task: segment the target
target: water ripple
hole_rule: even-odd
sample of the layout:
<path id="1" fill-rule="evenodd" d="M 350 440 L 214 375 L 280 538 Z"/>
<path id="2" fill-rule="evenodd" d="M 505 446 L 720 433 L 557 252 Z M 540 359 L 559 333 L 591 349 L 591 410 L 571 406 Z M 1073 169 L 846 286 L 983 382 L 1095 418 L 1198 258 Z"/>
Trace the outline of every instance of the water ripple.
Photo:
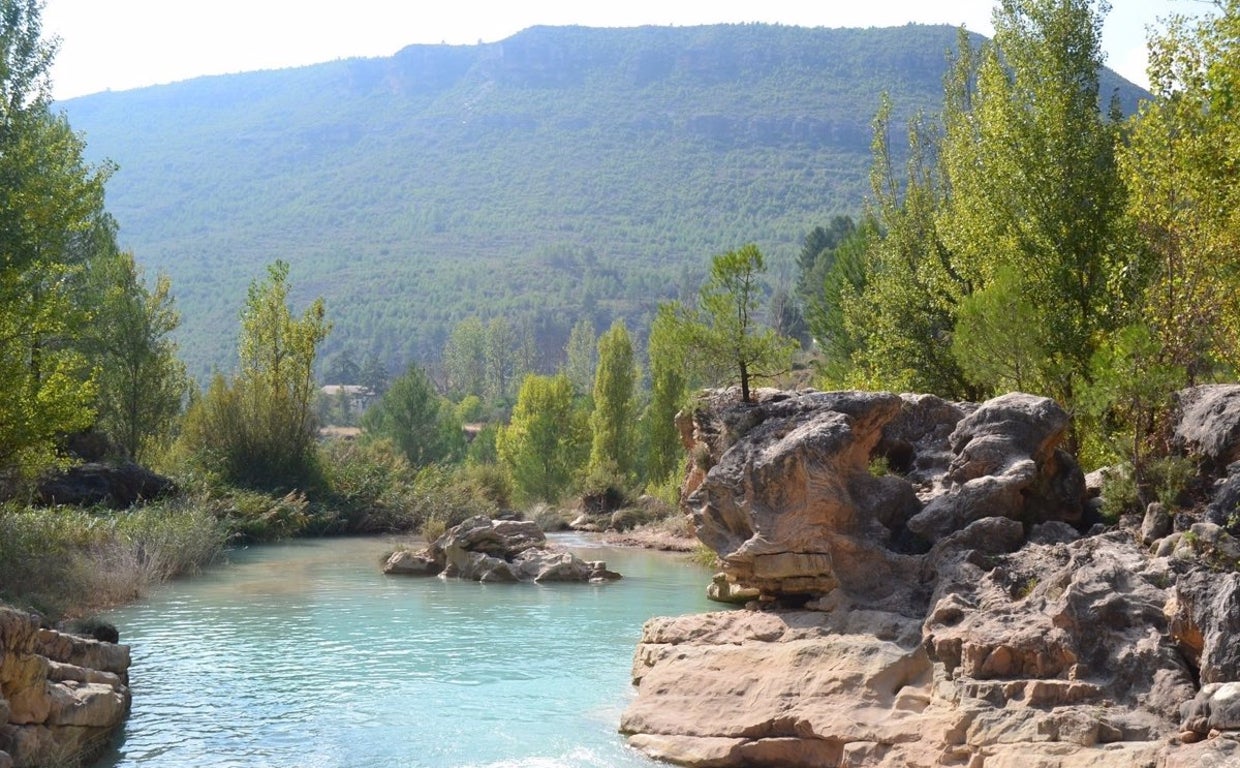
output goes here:
<path id="1" fill-rule="evenodd" d="M 614 729 L 631 694 L 628 678 L 633 648 L 646 617 L 710 609 L 702 596 L 709 574 L 669 555 L 593 548 L 583 554 L 627 575 L 611 585 L 483 585 L 440 580 L 383 577 L 375 564 L 392 543 L 374 539 L 350 539 L 251 548 L 234 554 L 231 563 L 190 581 L 176 583 L 146 601 L 111 616 L 133 650 L 134 709 L 122 740 L 103 766 L 366 768 L 384 766 L 423 768 L 585 768 L 653 765 L 626 747 Z"/>

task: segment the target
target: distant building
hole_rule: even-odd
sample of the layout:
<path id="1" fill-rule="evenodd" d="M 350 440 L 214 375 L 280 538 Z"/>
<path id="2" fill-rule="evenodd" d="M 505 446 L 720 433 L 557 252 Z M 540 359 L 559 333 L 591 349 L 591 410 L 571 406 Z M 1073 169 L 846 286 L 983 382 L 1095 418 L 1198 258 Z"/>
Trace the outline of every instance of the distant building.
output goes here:
<path id="1" fill-rule="evenodd" d="M 359 414 L 363 412 L 378 399 L 377 393 L 370 387 L 359 385 L 330 384 L 322 386 L 320 391 L 324 397 L 337 399 L 339 401 L 343 400 L 347 407 L 348 413 Z"/>

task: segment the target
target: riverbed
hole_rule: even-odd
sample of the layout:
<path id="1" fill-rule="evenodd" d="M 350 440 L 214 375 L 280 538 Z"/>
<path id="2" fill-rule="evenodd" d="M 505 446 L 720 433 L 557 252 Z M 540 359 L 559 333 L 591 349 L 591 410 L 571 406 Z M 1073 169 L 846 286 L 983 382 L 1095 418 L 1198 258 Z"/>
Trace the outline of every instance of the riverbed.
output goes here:
<path id="1" fill-rule="evenodd" d="M 597 546 L 581 536 L 559 541 L 587 559 L 603 559 L 626 578 L 610 584 L 482 584 L 432 578 L 383 576 L 379 565 L 394 542 L 380 538 L 305 540 L 238 550 L 202 575 L 166 585 L 148 599 L 109 614 L 133 652 L 133 711 L 118 745 L 100 764 L 109 768 L 140 766 L 301 766 L 321 768 L 380 766 L 431 768 L 605 768 L 655 765 L 625 746 L 615 727 L 631 695 L 630 666 L 643 621 L 651 617 L 713 610 L 703 595 L 711 573 L 681 555 Z"/>

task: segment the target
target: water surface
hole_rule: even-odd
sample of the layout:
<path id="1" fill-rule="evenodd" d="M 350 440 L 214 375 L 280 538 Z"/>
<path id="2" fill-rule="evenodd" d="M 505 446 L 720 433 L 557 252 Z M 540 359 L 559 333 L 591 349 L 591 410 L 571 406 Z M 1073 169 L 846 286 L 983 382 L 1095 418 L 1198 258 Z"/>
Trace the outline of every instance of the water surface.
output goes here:
<path id="1" fill-rule="evenodd" d="M 380 561 L 393 542 L 377 539 L 310 540 L 240 550 L 202 576 L 167 585 L 149 599 L 109 615 L 133 650 L 133 710 L 122 738 L 103 766 L 301 766 L 321 768 L 377 766 L 496 768 L 602 768 L 655 765 L 626 747 L 615 728 L 632 694 L 628 674 L 642 623 L 649 617 L 712 610 L 703 595 L 710 574 L 677 555 L 593 547 L 583 538 L 565 542 L 587 559 L 604 559 L 626 578 L 611 584 L 504 585 L 381 575 Z"/>

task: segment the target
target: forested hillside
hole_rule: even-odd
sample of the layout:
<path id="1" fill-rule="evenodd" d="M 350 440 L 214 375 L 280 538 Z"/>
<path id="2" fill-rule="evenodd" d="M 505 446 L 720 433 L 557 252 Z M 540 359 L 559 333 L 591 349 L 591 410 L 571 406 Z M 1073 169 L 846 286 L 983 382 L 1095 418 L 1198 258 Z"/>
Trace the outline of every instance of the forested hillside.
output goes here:
<path id="1" fill-rule="evenodd" d="M 867 191 L 872 121 L 884 91 L 892 96 L 895 127 L 919 110 L 938 111 L 954 29 L 922 26 L 861 30 L 745 25 L 636 29 L 532 28 L 496 44 L 408 47 L 390 58 L 345 60 L 304 68 L 223 76 L 71 100 L 58 105 L 85 137 L 91 160 L 110 159 L 120 167 L 108 184 L 108 208 L 120 223 L 120 240 L 148 269 L 169 273 L 183 318 L 182 351 L 194 376 L 233 365 L 237 319 L 249 282 L 276 258 L 288 261 L 301 299 L 322 295 L 334 327 L 321 360 L 347 347 L 357 359 L 376 353 L 395 371 L 407 361 L 437 359 L 451 328 L 464 317 L 503 315 L 534 328 L 542 365 L 555 364 L 576 319 L 589 316 L 598 330 L 623 317 L 644 330 L 660 299 L 692 295 L 711 256 L 755 241 L 770 257 L 775 275 L 793 279 L 790 263 L 807 231 L 838 213 L 858 214 Z M 1127 112 L 1143 92 L 1107 72 L 1101 92 L 1118 93 Z"/>

